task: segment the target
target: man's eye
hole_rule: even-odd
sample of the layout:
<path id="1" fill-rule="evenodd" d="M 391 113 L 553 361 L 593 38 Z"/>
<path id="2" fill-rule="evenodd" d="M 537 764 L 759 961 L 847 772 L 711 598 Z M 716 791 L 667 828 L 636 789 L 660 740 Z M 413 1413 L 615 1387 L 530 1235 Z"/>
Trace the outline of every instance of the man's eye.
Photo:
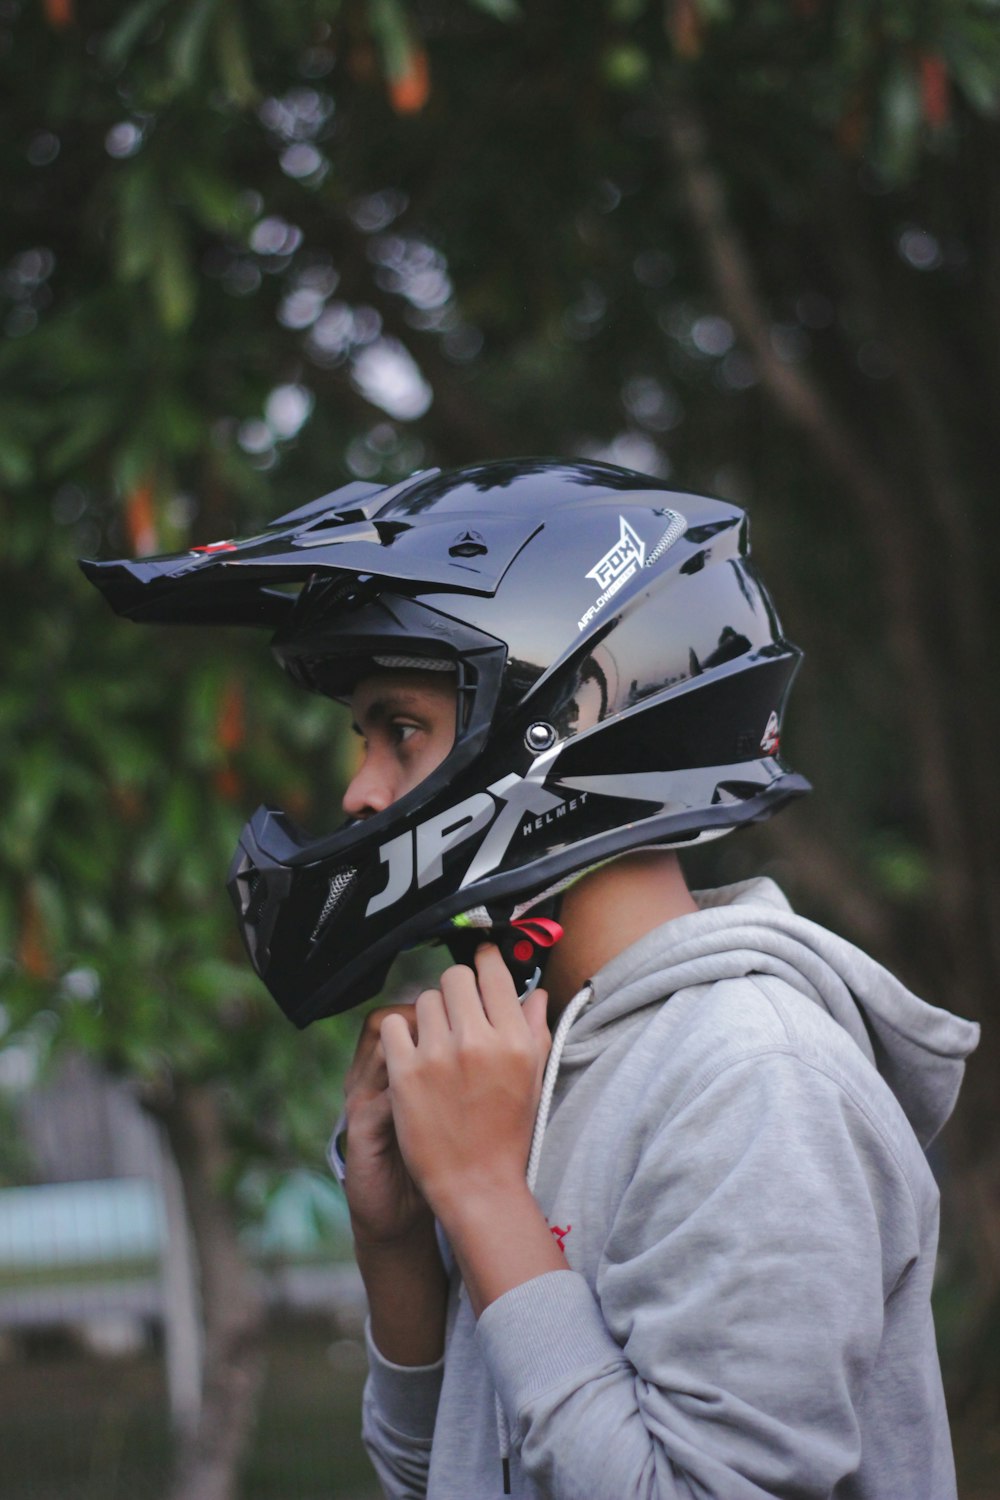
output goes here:
<path id="1" fill-rule="evenodd" d="M 398 722 L 394 722 L 392 727 L 397 743 L 401 744 L 407 742 L 418 730 L 418 726 L 410 723 Z"/>

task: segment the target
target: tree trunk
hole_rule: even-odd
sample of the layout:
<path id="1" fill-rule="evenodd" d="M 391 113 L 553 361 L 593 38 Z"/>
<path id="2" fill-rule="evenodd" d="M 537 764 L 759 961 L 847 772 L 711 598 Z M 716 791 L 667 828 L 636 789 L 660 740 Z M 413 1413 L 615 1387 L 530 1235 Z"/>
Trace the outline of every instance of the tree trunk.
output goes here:
<path id="1" fill-rule="evenodd" d="M 264 1301 L 254 1273 L 247 1264 L 237 1236 L 232 1211 L 219 1186 L 231 1160 L 216 1092 L 212 1086 L 180 1083 L 161 1113 L 176 1157 L 199 1264 L 204 1343 L 201 1411 L 189 1433 L 180 1433 L 170 1500 L 235 1500 L 239 1469 L 253 1431 L 264 1368 Z"/>
<path id="2" fill-rule="evenodd" d="M 962 470 L 958 424 L 949 426 L 931 379 L 940 350 L 927 354 L 921 342 L 921 305 L 897 307 L 863 242 L 847 238 L 859 215 L 849 202 L 838 207 L 825 231 L 836 262 L 898 358 L 896 405 L 877 445 L 812 372 L 780 361 L 770 343 L 768 310 L 748 245 L 727 208 L 724 179 L 711 162 L 707 126 L 692 101 L 679 99 L 664 113 L 664 133 L 694 235 L 722 309 L 756 360 L 764 396 L 809 444 L 824 470 L 838 479 L 878 568 L 890 652 L 901 686 L 899 714 L 907 735 L 905 766 L 924 825 L 934 897 L 926 909 L 929 999 L 987 1023 L 995 1013 L 1000 965 L 1000 891 L 996 855 L 1000 801 L 996 788 L 995 723 L 989 667 L 995 629 L 976 492 Z M 995 1352 L 1000 1334 L 1000 1112 L 996 1083 L 1000 1051 L 995 1027 L 985 1026 L 981 1047 L 970 1061 L 959 1110 L 943 1146 L 946 1246 L 943 1282 L 953 1305 L 945 1370 L 951 1413 L 971 1433 L 994 1425 L 1000 1412 Z M 792 851 L 802 881 L 838 910 L 849 934 L 885 958 L 893 954 L 907 979 L 913 928 L 890 911 L 865 910 L 866 896 L 838 848 L 812 849 L 801 828 L 783 819 L 768 833 L 774 847 Z M 974 403 L 979 387 L 971 376 L 968 399 Z"/>

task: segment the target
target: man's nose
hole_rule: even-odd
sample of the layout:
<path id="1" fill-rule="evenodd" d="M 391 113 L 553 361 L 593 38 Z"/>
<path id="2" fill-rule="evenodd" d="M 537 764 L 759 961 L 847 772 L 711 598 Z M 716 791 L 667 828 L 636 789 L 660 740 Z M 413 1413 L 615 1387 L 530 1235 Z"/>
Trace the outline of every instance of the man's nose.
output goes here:
<path id="1" fill-rule="evenodd" d="M 369 752 L 344 793 L 342 804 L 345 815 L 354 818 L 365 818 L 383 810 L 395 800 L 395 792 L 389 768 L 381 763 L 380 759 Z"/>

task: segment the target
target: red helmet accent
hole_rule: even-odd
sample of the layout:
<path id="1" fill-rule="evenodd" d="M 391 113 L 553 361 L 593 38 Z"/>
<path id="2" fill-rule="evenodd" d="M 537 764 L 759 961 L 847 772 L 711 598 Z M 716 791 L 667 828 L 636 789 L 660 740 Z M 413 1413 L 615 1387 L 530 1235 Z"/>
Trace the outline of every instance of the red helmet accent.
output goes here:
<path id="1" fill-rule="evenodd" d="M 564 931 L 560 924 L 552 919 L 529 917 L 513 920 L 510 925 L 522 932 L 538 947 L 547 948 L 555 945 L 563 936 Z M 523 945 L 519 943 L 514 950 L 515 957 L 522 961 L 526 961 L 517 950 Z"/>

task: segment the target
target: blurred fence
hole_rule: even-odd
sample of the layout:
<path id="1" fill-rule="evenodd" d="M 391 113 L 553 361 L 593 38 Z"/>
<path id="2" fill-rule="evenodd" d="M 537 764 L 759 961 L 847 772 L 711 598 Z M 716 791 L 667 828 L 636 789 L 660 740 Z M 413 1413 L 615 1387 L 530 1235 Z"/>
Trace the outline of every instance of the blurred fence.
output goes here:
<path id="1" fill-rule="evenodd" d="M 171 1432 L 192 1419 L 199 1405 L 200 1333 L 197 1272 L 177 1174 L 156 1124 L 139 1108 L 127 1086 L 110 1082 L 84 1061 L 75 1060 L 49 1086 L 24 1092 L 15 1112 L 27 1182 L 0 1188 L 0 1493 L 4 1500 L 120 1500 L 163 1495 L 170 1474 Z M 273 1198 L 269 1211 L 246 1242 L 260 1269 L 268 1304 L 268 1373 L 256 1433 L 244 1466 L 240 1491 L 243 1500 L 370 1500 L 377 1491 L 358 1436 L 363 1367 L 363 1293 L 353 1264 L 333 1258 L 343 1237 L 317 1238 L 317 1227 L 344 1214 L 334 1188 L 306 1173 L 292 1173 Z"/>

